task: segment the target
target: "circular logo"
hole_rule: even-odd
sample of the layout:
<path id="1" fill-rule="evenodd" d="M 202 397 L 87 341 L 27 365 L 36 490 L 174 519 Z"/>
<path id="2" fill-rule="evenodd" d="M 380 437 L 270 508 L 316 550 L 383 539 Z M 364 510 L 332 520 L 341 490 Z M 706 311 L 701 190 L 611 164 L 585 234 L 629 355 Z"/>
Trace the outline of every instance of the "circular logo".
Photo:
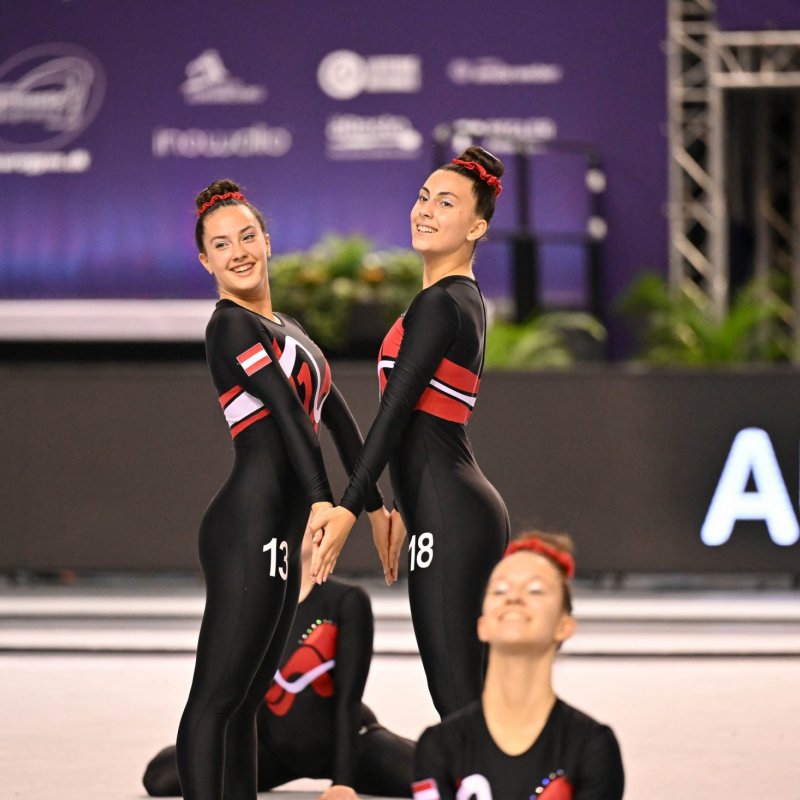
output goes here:
<path id="1" fill-rule="evenodd" d="M 465 84 L 470 81 L 471 71 L 470 62 L 465 59 L 454 59 L 448 64 L 447 71 L 451 81 L 458 84 Z"/>
<path id="2" fill-rule="evenodd" d="M 320 88 L 329 96 L 335 99 L 342 100 L 350 99 L 360 94 L 366 87 L 368 79 L 368 67 L 365 59 L 353 51 L 339 50 L 328 54 L 319 64 L 317 78 Z"/>
<path id="3" fill-rule="evenodd" d="M 78 46 L 61 43 L 52 43 L 32 47 L 17 53 L 0 66 L 0 149 L 24 150 L 43 149 L 55 150 L 62 147 L 78 137 L 95 118 L 102 104 L 105 91 L 105 77 L 102 67 L 95 57 Z"/>
<path id="4" fill-rule="evenodd" d="M 396 141 L 399 149 L 408 152 L 413 152 L 419 149 L 422 145 L 422 135 L 417 131 L 411 128 L 398 132 Z"/>

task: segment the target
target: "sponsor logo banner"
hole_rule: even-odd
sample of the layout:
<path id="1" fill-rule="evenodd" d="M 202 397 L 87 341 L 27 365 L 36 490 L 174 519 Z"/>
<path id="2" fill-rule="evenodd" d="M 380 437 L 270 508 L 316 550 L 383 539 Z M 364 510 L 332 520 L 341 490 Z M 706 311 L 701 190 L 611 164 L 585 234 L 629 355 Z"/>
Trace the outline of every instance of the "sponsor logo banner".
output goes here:
<path id="1" fill-rule="evenodd" d="M 497 58 L 486 57 L 475 59 L 458 58 L 450 61 L 447 67 L 448 78 L 454 83 L 462 85 L 490 85 L 553 84 L 561 82 L 564 76 L 564 69 L 560 64 L 536 63 L 514 65 Z"/>
<path id="2" fill-rule="evenodd" d="M 341 114 L 328 117 L 325 132 L 327 158 L 339 160 L 398 159 L 414 158 L 419 155 L 423 140 L 422 136 L 413 126 L 410 120 L 404 116 L 388 114 L 376 116 L 363 116 L 352 114 Z"/>
<path id="3" fill-rule="evenodd" d="M 484 146 L 491 151 L 500 154 L 507 154 L 515 152 L 517 143 L 521 141 L 533 144 L 550 141 L 557 137 L 557 123 L 550 117 L 530 117 L 526 118 L 464 118 L 456 120 L 452 125 L 453 133 L 452 141 L 454 149 L 461 150 L 470 145 L 474 137 L 480 137 Z"/>
<path id="4" fill-rule="evenodd" d="M 51 173 L 82 173 L 88 171 L 91 165 L 91 155 L 87 149 L 76 149 L 68 152 L 51 151 L 35 152 L 0 152 L 0 174 L 20 174 L 28 176 L 36 176 Z"/>
<path id="5" fill-rule="evenodd" d="M 56 43 L 32 47 L 15 54 L 0 66 L 0 151 L 31 151 L 56 150 L 75 140 L 94 120 L 102 104 L 105 91 L 104 72 L 99 62 L 89 53 L 73 45 Z"/>
<path id="6" fill-rule="evenodd" d="M 318 85 L 329 97 L 339 100 L 351 99 L 363 93 L 415 93 L 420 91 L 422 83 L 420 57 L 416 55 L 383 55 L 363 56 L 350 50 L 337 50 L 326 55 L 318 66 L 317 75 Z"/>
<path id="7" fill-rule="evenodd" d="M 267 96 L 267 90 L 265 86 L 258 84 L 247 85 L 240 79 L 232 76 L 226 67 L 219 52 L 215 49 L 207 49 L 185 67 L 187 78 L 180 88 L 186 103 L 190 105 L 253 105 L 263 103 Z"/>
<path id="8" fill-rule="evenodd" d="M 152 138 L 152 153 L 155 158 L 243 158 L 268 156 L 279 157 L 288 153 L 292 145 L 292 134 L 285 128 L 257 122 L 247 127 L 236 129 L 203 129 L 197 128 L 183 129 L 160 127 L 155 129 Z"/>

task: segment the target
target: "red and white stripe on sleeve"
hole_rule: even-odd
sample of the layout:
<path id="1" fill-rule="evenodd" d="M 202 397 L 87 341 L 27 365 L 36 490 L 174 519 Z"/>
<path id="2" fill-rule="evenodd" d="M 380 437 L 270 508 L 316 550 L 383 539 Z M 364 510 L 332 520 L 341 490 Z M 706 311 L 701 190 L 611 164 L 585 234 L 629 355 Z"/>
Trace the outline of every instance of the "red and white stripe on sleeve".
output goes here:
<path id="1" fill-rule="evenodd" d="M 433 779 L 428 779 L 412 783 L 413 800 L 440 800 L 440 795 L 438 789 L 437 782 Z"/>
<path id="2" fill-rule="evenodd" d="M 271 363 L 271 359 L 260 342 L 242 353 L 236 357 L 238 362 L 248 376 L 250 376 Z"/>

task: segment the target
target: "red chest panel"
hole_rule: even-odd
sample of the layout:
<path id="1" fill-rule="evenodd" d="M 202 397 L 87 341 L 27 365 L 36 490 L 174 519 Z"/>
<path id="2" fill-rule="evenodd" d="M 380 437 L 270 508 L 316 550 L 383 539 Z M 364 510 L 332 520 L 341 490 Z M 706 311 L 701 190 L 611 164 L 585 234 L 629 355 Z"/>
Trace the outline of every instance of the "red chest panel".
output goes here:
<path id="1" fill-rule="evenodd" d="M 309 632 L 280 669 L 276 672 L 273 684 L 265 695 L 265 701 L 271 712 L 278 716 L 285 716 L 293 705 L 296 695 L 309 686 L 321 697 L 332 697 L 334 690 L 334 684 L 331 672 L 335 666 L 338 632 L 336 624 L 326 620 L 312 626 L 313 630 Z"/>
<path id="2" fill-rule="evenodd" d="M 480 377 L 470 370 L 443 357 L 428 385 L 414 408 L 442 419 L 463 424 L 467 422 L 472 412 L 480 385 Z M 385 337 L 379 353 L 378 372 L 381 395 L 383 393 L 400 349 L 404 335 L 403 318 L 399 317 Z"/>

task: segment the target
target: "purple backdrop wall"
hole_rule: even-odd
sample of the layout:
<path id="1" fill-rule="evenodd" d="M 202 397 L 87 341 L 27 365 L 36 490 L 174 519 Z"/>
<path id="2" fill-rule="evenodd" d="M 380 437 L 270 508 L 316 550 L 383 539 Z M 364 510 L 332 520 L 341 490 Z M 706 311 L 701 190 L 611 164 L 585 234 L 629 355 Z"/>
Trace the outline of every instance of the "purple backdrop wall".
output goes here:
<path id="1" fill-rule="evenodd" d="M 364 232 L 382 245 L 408 244 L 407 212 L 432 163 L 431 132 L 438 122 L 469 118 L 507 129 L 592 143 L 603 157 L 607 173 L 607 295 L 612 298 L 640 268 L 664 266 L 666 255 L 665 27 L 664 0 L 615 0 L 610 4 L 573 0 L 462 1 L 458 6 L 425 2 L 371 3 L 366 0 L 240 0 L 236 3 L 172 0 L 168 3 L 108 3 L 94 0 L 5 3 L 0 10 L 0 178 L 6 199 L 0 219 L 0 295 L 11 298 L 124 297 L 210 297 L 212 289 L 195 259 L 192 237 L 194 193 L 216 177 L 231 176 L 243 183 L 268 216 L 276 252 L 309 246 L 326 232 Z M 533 219 L 538 231 L 584 230 L 587 211 L 582 162 L 574 156 L 536 156 L 533 177 Z M 546 288 L 552 298 L 569 300 L 582 294 L 581 258 L 568 247 L 550 247 L 543 254 Z M 485 248 L 477 269 L 488 294 L 507 294 L 508 253 L 498 241 Z M 497 229 L 514 227 L 513 169 L 494 224 Z"/>
<path id="2" fill-rule="evenodd" d="M 717 20 L 719 27 L 723 30 L 745 30 L 796 29 L 800 28 L 800 4 L 795 0 L 718 0 Z"/>

